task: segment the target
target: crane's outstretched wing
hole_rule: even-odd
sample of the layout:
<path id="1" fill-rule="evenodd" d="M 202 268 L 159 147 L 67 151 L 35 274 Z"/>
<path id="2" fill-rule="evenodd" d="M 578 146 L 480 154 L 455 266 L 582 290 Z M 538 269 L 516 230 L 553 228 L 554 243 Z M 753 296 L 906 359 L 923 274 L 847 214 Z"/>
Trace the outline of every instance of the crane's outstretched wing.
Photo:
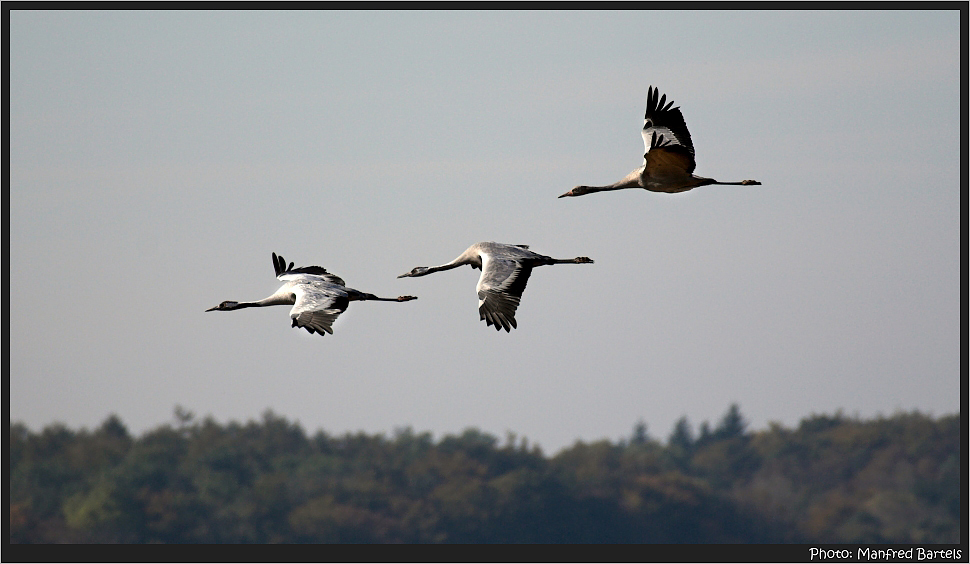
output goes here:
<path id="1" fill-rule="evenodd" d="M 290 312 L 293 327 L 302 327 L 312 334 L 316 332 L 322 335 L 326 332 L 332 334 L 332 326 L 338 316 L 346 310 L 349 304 L 348 294 L 337 289 L 323 288 L 320 284 L 302 283 L 293 286 L 293 292 L 296 297 L 296 301 Z"/>
<path id="2" fill-rule="evenodd" d="M 514 315 L 532 270 L 530 262 L 494 257 L 482 252 L 482 273 L 477 288 L 479 303 L 480 319 L 485 320 L 488 326 L 494 325 L 497 331 L 504 328 L 508 332 L 517 327 Z"/>
<path id="3" fill-rule="evenodd" d="M 659 90 L 651 86 L 648 91 L 644 125 L 642 131 L 645 149 L 644 162 L 649 168 L 650 162 L 648 155 L 655 151 L 671 153 L 678 157 L 677 161 L 686 165 L 682 168 L 687 174 L 691 174 L 695 168 L 694 151 L 689 132 L 679 107 L 673 107 L 673 101 L 667 102 L 666 95 L 660 95 Z"/>
<path id="4" fill-rule="evenodd" d="M 652 189 L 673 193 L 688 190 L 693 186 L 690 182 L 691 172 L 694 168 L 694 162 L 692 157 L 683 146 L 674 144 L 669 141 L 661 134 L 654 132 L 652 135 L 650 149 L 645 155 L 645 163 L 643 167 L 643 176 L 650 182 L 659 182 Z"/>
<path id="5" fill-rule="evenodd" d="M 283 257 L 275 254 L 275 251 L 272 255 L 275 272 L 277 277 L 287 274 L 310 274 L 319 276 L 334 283 L 343 286 L 347 285 L 342 279 L 335 275 L 329 273 L 325 268 L 318 266 L 294 267 L 293 261 L 287 265 Z"/>

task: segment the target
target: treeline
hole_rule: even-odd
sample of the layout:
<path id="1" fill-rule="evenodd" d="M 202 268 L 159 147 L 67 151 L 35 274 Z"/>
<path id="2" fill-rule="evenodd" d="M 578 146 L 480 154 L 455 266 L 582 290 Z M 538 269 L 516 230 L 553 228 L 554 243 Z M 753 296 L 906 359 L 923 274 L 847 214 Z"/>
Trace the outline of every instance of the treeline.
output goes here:
<path id="1" fill-rule="evenodd" d="M 134 438 L 114 415 L 92 432 L 52 425 L 35 434 L 21 424 L 11 423 L 8 451 L 10 504 L 9 537 L 12 543 L 683 543 L 960 543 L 961 415 L 934 419 L 914 412 L 865 421 L 840 415 L 808 417 L 794 430 L 775 425 L 765 431 L 749 432 L 737 407 L 733 405 L 714 428 L 704 423 L 696 434 L 683 418 L 665 444 L 649 437 L 643 422 L 636 425 L 629 439 L 576 444 L 550 458 L 511 434 L 503 441 L 473 429 L 435 441 L 430 434 L 401 429 L 391 438 L 360 433 L 333 437 L 321 431 L 309 437 L 298 425 L 267 411 L 259 422 L 219 424 L 176 408 L 176 421 Z"/>

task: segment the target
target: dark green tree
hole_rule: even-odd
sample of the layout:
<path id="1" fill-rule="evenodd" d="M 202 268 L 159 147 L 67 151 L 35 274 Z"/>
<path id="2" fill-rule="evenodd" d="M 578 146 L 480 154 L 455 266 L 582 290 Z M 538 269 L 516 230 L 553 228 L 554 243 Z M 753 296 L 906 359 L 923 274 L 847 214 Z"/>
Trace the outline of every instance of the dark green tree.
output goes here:
<path id="1" fill-rule="evenodd" d="M 644 421 L 637 422 L 630 440 L 577 443 L 551 457 L 510 433 L 504 443 L 475 428 L 434 441 L 430 434 L 400 428 L 390 437 L 360 433 L 331 436 L 321 430 L 309 438 L 299 425 L 268 411 L 258 421 L 221 423 L 178 409 L 174 422 L 133 438 L 118 417 L 111 415 L 93 432 L 52 425 L 36 433 L 17 423 L 10 423 L 8 458 L 10 481 L 9 536 L 12 543 L 114 542 L 137 543 L 675 543 L 810 542 L 955 543 L 961 541 L 961 433 L 965 426 L 959 414 L 935 419 L 913 412 L 867 421 L 813 414 L 793 430 L 774 423 L 765 431 L 750 432 L 737 406 L 733 404 L 712 432 L 706 422 L 695 440 L 686 417 L 681 417 L 665 445 L 649 438 Z"/>

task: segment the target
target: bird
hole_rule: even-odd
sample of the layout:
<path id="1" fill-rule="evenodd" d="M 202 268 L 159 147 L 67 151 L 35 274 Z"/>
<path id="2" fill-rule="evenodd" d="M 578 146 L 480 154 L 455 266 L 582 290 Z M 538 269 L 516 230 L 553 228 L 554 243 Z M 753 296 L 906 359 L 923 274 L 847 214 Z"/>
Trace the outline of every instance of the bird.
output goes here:
<path id="1" fill-rule="evenodd" d="M 695 151 L 685 122 L 679 107 L 673 107 L 673 101 L 666 102 L 666 94 L 661 96 L 658 89 L 650 86 L 648 90 L 645 118 L 642 133 L 645 149 L 644 164 L 616 183 L 604 186 L 576 186 L 558 198 L 578 196 L 596 192 L 632 188 L 642 188 L 652 192 L 675 193 L 687 191 L 699 186 L 710 185 L 761 185 L 759 181 L 722 182 L 692 174 L 695 168 Z"/>
<path id="2" fill-rule="evenodd" d="M 344 312 L 351 301 L 393 301 L 402 302 L 418 299 L 414 296 L 400 296 L 396 298 L 382 298 L 347 287 L 343 279 L 328 272 L 325 268 L 318 266 L 295 267 L 292 261 L 288 265 L 282 256 L 277 256 L 274 251 L 272 258 L 277 278 L 284 283 L 274 294 L 262 300 L 251 302 L 224 301 L 218 305 L 204 311 L 230 311 L 252 307 L 262 307 L 278 305 L 292 305 L 290 312 L 293 327 L 305 328 L 310 334 L 318 333 L 322 336 L 326 333 L 333 334 L 332 326 L 338 316 Z"/>
<path id="3" fill-rule="evenodd" d="M 480 319 L 486 321 L 487 326 L 494 326 L 497 332 L 504 328 L 508 332 L 518 326 L 514 315 L 533 268 L 544 265 L 573 263 L 580 264 L 592 264 L 594 261 L 587 257 L 578 257 L 571 259 L 557 259 L 530 251 L 528 245 L 513 245 L 490 242 L 480 242 L 471 246 L 458 257 L 449 263 L 432 267 L 417 267 L 397 278 L 424 276 L 435 272 L 452 269 L 466 264 L 482 272 L 476 288 L 478 294 Z"/>

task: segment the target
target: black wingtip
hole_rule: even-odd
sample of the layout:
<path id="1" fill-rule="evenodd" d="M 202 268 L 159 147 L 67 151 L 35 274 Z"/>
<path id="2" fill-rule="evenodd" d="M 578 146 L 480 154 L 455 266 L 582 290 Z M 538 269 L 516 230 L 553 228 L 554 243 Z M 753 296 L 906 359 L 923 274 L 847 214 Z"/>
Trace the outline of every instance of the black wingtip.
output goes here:
<path id="1" fill-rule="evenodd" d="M 647 105 L 645 115 L 645 119 L 647 119 L 651 113 L 659 113 L 669 111 L 674 109 L 674 100 L 667 101 L 666 94 L 661 95 L 658 89 L 652 86 L 648 87 Z"/>
<path id="2" fill-rule="evenodd" d="M 277 277 L 285 272 L 285 262 L 282 256 L 277 255 L 274 251 L 273 255 L 274 270 Z"/>
<path id="3" fill-rule="evenodd" d="M 280 255 L 278 255 L 274 252 L 272 255 L 273 258 L 274 268 L 277 277 L 292 270 L 294 266 L 294 262 L 290 262 L 288 266 L 284 258 Z"/>

